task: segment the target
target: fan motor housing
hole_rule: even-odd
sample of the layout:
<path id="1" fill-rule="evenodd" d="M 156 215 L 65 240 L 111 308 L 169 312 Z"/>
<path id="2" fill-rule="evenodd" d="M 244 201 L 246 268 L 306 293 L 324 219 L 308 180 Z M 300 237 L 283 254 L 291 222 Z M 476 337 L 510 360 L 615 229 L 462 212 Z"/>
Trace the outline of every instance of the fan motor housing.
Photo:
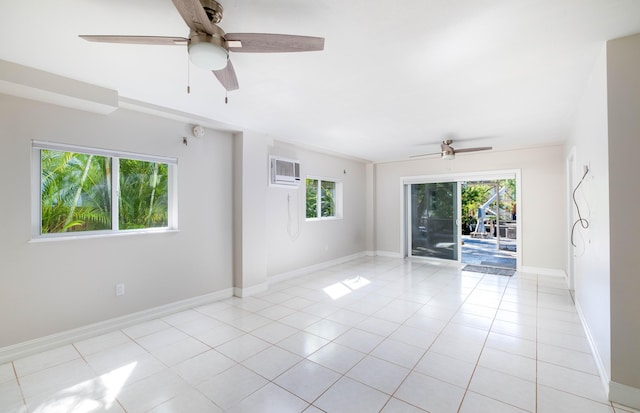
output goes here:
<path id="1" fill-rule="evenodd" d="M 228 51 L 228 43 L 224 37 L 224 32 L 216 26 L 213 26 L 218 30 L 212 35 L 205 33 L 192 31 L 189 36 L 188 47 L 195 44 L 204 42 L 214 44 Z"/>
<path id="2" fill-rule="evenodd" d="M 222 20 L 223 14 L 223 7 L 217 1 L 213 0 L 200 0 L 201 3 L 209 19 L 212 23 L 218 23 Z"/>

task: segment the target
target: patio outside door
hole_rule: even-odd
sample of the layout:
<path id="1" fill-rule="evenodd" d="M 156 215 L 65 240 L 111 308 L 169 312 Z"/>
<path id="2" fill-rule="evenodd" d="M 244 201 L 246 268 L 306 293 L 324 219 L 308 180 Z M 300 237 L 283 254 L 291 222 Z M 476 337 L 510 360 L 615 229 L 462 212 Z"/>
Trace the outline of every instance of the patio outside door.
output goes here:
<path id="1" fill-rule="evenodd" d="M 410 255 L 416 257 L 424 257 L 444 259 L 457 261 L 459 256 L 458 227 L 458 182 L 440 182 L 438 183 L 425 183 L 409 184 L 408 193 L 410 209 L 408 212 L 409 224 Z"/>

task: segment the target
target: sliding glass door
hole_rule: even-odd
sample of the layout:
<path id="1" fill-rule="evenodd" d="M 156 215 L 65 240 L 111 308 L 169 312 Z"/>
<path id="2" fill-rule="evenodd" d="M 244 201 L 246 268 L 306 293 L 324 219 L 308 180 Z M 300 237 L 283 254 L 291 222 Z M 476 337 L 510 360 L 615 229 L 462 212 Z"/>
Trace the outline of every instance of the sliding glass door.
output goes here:
<path id="1" fill-rule="evenodd" d="M 407 185 L 408 207 L 408 228 L 409 256 L 437 258 L 457 261 L 459 256 L 458 223 L 458 182 L 440 182 L 438 183 L 419 183 Z"/>

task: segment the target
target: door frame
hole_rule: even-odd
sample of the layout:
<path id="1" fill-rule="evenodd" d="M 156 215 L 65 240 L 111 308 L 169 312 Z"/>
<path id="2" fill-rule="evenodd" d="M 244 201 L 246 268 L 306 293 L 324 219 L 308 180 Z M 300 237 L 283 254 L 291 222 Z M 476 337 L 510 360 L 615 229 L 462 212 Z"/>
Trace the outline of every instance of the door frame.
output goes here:
<path id="1" fill-rule="evenodd" d="M 416 176 L 405 176 L 400 178 L 400 247 L 401 257 L 406 258 L 410 257 L 417 260 L 434 260 L 441 263 L 456 261 L 434 258 L 430 258 L 412 257 L 409 252 L 411 245 L 409 238 L 410 232 L 408 228 L 410 216 L 409 192 L 408 187 L 412 184 L 446 182 L 455 182 L 508 179 L 516 178 L 516 201 L 518 218 L 516 221 L 516 270 L 520 271 L 522 266 L 522 223 L 525 217 L 525 209 L 522 201 L 521 178 L 521 169 L 509 169 L 507 170 L 501 170 L 439 174 L 424 175 Z M 462 186 L 458 185 L 458 205 L 456 210 L 458 227 L 458 243 L 461 239 L 461 198 L 460 194 Z M 461 265 L 462 254 L 461 250 L 459 251 L 457 263 Z"/>

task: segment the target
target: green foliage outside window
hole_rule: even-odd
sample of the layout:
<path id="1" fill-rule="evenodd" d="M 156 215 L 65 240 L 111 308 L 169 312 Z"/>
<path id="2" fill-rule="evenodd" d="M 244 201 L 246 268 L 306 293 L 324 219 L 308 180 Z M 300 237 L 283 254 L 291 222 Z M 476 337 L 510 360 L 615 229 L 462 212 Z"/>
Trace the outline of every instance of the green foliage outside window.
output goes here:
<path id="1" fill-rule="evenodd" d="M 336 215 L 335 208 L 336 210 L 335 199 L 335 189 L 336 185 L 335 182 L 329 181 L 321 181 L 321 189 L 322 193 L 321 200 L 321 217 L 332 217 Z"/>
<path id="2" fill-rule="evenodd" d="M 515 211 L 516 189 L 516 179 L 507 179 L 505 180 L 494 181 L 492 185 L 482 182 L 478 183 L 474 182 L 464 183 L 461 188 L 462 220 L 463 224 L 467 226 L 477 223 L 478 209 L 482 205 L 495 193 L 496 187 L 502 188 L 506 188 L 500 197 L 500 203 L 501 219 L 511 219 L 511 211 Z M 491 204 L 491 208 L 495 211 L 495 204 Z"/>
<path id="3" fill-rule="evenodd" d="M 41 149 L 41 234 L 105 230 L 113 229 L 112 216 L 113 179 L 112 162 L 116 159 L 106 156 Z M 119 159 L 120 179 L 120 193 L 118 205 L 119 229 L 166 227 L 168 222 L 168 164 L 126 159 Z"/>
<path id="4" fill-rule="evenodd" d="M 480 206 L 485 203 L 490 196 L 492 187 L 485 184 L 479 184 L 471 185 L 463 184 L 461 190 L 462 214 L 463 217 L 475 217 Z"/>
<path id="5" fill-rule="evenodd" d="M 126 159 L 120 159 L 119 229 L 138 229 L 143 228 L 166 227 L 168 223 L 168 165 L 163 163 L 141 161 Z"/>
<path id="6" fill-rule="evenodd" d="M 316 179 L 306 179 L 306 218 L 332 217 L 336 217 L 336 183 L 332 181 L 324 181 Z M 318 209 L 318 205 L 321 207 Z"/>
<path id="7" fill-rule="evenodd" d="M 111 228 L 111 158 L 107 157 L 76 153 L 47 150 L 41 150 L 41 190 L 42 234 L 51 233 L 82 231 L 102 230 Z"/>
<path id="8" fill-rule="evenodd" d="M 314 179 L 306 179 L 306 218 L 317 218 L 317 197 L 318 181 Z"/>

